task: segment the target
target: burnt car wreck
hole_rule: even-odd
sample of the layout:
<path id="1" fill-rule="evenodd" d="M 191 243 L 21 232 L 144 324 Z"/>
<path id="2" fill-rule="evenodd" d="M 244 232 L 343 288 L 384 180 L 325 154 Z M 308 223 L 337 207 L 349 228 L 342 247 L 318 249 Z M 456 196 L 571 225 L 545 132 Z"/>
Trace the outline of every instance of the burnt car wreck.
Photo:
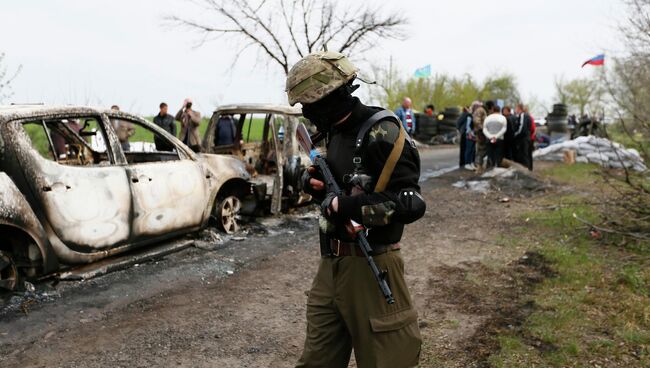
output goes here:
<path id="1" fill-rule="evenodd" d="M 69 268 L 73 265 L 85 264 L 202 229 L 212 221 L 226 233 L 238 231 L 237 214 L 258 211 L 256 193 L 261 191 L 241 160 L 225 155 L 197 154 L 168 133 L 143 119 L 123 112 L 82 107 L 0 106 L 0 273 L 0 288 L 13 290 L 21 287 L 21 278 L 32 278 Z M 165 143 L 168 151 L 158 151 L 152 143 L 154 138 Z M 123 127 L 128 127 L 128 135 L 120 134 Z"/>
<path id="2" fill-rule="evenodd" d="M 203 139 L 202 146 L 203 152 L 233 156 L 242 161 L 251 175 L 251 179 L 262 192 L 257 194 L 268 203 L 260 208 L 269 209 L 271 213 L 275 214 L 293 207 L 310 203 L 311 197 L 302 191 L 301 175 L 310 162 L 308 154 L 303 151 L 296 138 L 296 130 L 302 116 L 302 109 L 281 105 L 253 104 L 219 106 L 213 113 Z M 223 118 L 233 122 L 236 132 L 234 144 L 218 145 L 218 125 Z M 306 124 L 311 125 L 307 120 Z"/>

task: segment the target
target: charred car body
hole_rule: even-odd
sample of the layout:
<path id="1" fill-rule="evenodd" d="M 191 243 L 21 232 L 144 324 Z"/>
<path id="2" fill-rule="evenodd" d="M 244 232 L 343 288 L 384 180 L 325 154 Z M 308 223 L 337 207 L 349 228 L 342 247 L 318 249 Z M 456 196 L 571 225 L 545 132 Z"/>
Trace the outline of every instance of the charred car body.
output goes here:
<path id="1" fill-rule="evenodd" d="M 141 118 L 117 111 L 77 107 L 11 106 L 0 108 L 0 250 L 0 288 L 13 289 L 20 286 L 21 276 L 33 277 L 59 270 L 68 265 L 89 263 L 145 245 L 162 241 L 206 226 L 212 217 L 225 232 L 237 231 L 236 217 L 242 201 L 253 200 L 254 185 L 250 181 L 250 175 L 241 161 L 225 155 L 196 154 L 167 132 Z M 153 137 L 165 143 L 170 151 L 157 151 L 151 142 Z"/>
<path id="2" fill-rule="evenodd" d="M 247 169 L 252 176 L 251 180 L 263 189 L 260 197 L 270 201 L 270 205 L 261 208 L 270 208 L 270 212 L 275 214 L 292 207 L 308 203 L 312 199 L 302 191 L 300 178 L 303 171 L 310 162 L 308 156 L 300 147 L 296 139 L 296 129 L 302 116 L 301 109 L 288 106 L 259 104 L 225 105 L 218 107 L 211 118 L 203 139 L 202 148 L 204 152 L 233 155 L 246 164 Z M 219 121 L 225 118 L 232 119 L 236 132 L 233 144 L 217 145 Z"/>

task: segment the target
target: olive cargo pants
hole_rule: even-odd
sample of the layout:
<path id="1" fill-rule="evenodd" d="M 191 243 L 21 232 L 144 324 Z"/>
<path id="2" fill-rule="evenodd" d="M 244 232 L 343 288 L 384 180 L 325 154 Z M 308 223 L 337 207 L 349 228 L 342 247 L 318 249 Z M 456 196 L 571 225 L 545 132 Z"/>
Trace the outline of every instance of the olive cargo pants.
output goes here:
<path id="1" fill-rule="evenodd" d="M 322 258 L 308 297 L 307 306 L 307 333 L 303 353 L 296 367 L 315 367 L 340 368 L 347 367 L 353 348 L 358 367 L 363 368 L 374 367 L 399 368 L 417 366 L 419 359 L 421 340 L 417 319 L 404 278 L 404 263 L 397 249 L 374 257 L 379 269 L 388 271 L 388 282 L 396 302 L 392 305 L 387 304 L 364 257 L 353 256 L 329 258 Z"/>
<path id="2" fill-rule="evenodd" d="M 483 172 L 481 171 L 485 169 L 485 161 L 487 154 L 487 144 L 485 141 L 481 142 L 482 141 L 477 140 L 476 144 L 475 163 L 476 168 L 482 173 Z"/>

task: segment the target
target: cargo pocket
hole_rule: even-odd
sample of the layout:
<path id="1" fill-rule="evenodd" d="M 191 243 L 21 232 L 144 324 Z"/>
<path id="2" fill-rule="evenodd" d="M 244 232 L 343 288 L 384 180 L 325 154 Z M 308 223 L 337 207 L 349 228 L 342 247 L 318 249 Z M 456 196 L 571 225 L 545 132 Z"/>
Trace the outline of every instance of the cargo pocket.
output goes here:
<path id="1" fill-rule="evenodd" d="M 377 367 L 383 367 L 400 368 L 413 367 L 418 364 L 421 344 L 421 340 L 417 320 L 417 312 L 412 308 L 377 317 L 370 318 L 370 323 L 373 334 L 373 341 L 374 353 Z"/>

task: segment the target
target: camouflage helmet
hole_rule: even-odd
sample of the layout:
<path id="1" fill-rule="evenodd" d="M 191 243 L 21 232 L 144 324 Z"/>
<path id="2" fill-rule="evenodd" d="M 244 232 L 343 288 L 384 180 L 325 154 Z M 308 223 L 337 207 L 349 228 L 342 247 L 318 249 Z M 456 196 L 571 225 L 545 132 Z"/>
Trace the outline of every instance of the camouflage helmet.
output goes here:
<path id="1" fill-rule="evenodd" d="M 286 86 L 286 91 L 288 95 L 289 104 L 293 106 L 297 103 L 313 103 L 321 99 L 356 77 L 358 70 L 343 54 L 337 52 L 327 51 L 321 51 L 307 55 L 292 67 L 287 77 Z"/>

